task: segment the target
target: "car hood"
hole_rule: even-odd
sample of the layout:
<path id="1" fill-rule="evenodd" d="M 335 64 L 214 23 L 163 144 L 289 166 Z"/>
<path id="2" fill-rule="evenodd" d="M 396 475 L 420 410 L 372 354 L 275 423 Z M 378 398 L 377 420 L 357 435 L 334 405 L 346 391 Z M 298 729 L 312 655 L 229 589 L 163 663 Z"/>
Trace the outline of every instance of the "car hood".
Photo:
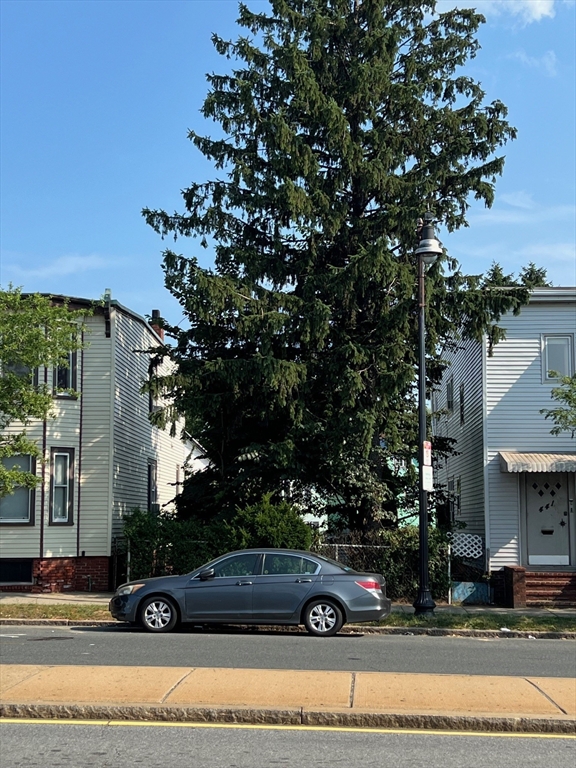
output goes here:
<path id="1" fill-rule="evenodd" d="M 153 577 L 142 579 L 134 579 L 119 586 L 117 589 L 127 586 L 137 584 L 144 584 L 143 588 L 152 587 L 154 588 L 164 586 L 173 588 L 179 586 L 179 582 L 186 583 L 190 578 L 190 574 L 183 575 L 177 575 Z"/>

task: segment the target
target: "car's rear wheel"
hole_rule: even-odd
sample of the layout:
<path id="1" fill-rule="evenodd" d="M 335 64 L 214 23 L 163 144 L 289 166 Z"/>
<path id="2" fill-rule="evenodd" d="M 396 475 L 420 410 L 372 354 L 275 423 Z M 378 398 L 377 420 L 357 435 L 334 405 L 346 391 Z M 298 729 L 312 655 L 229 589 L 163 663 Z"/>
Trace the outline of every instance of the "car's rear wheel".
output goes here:
<path id="1" fill-rule="evenodd" d="M 172 630 L 176 626 L 178 619 L 177 611 L 175 606 L 169 598 L 161 597 L 149 597 L 143 601 L 140 610 L 140 621 L 143 627 L 148 631 L 157 633 L 168 632 Z"/>
<path id="2" fill-rule="evenodd" d="M 306 608 L 304 612 L 304 623 L 308 632 L 314 635 L 326 637 L 336 634 L 340 629 L 344 623 L 341 609 L 333 602 L 327 599 L 322 599 L 311 602 Z"/>

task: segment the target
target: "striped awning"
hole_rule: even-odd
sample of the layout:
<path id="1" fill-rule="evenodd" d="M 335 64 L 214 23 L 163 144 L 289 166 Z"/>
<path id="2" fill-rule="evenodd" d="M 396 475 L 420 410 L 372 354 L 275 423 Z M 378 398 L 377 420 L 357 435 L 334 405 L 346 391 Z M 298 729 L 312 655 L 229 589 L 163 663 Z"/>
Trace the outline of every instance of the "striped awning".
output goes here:
<path id="1" fill-rule="evenodd" d="M 553 453 L 532 453 L 500 452 L 500 472 L 576 472 L 576 453 L 567 454 Z"/>

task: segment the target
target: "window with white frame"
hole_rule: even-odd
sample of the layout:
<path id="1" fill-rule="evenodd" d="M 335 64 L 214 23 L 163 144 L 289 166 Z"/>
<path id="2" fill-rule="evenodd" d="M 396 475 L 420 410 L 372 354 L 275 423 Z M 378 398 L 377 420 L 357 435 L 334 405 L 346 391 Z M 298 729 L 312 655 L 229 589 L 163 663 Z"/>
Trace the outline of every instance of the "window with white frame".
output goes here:
<path id="1" fill-rule="evenodd" d="M 573 336 L 566 333 L 566 335 L 547 335 L 543 336 L 543 381 L 554 381 L 558 375 L 563 376 L 568 376 L 572 375 L 572 358 Z"/>
<path id="2" fill-rule="evenodd" d="M 67 359 L 62 365 L 56 366 L 53 370 L 53 386 L 54 392 L 63 397 L 70 396 L 66 390 L 77 390 L 77 353 L 74 351 L 68 354 Z"/>
<path id="3" fill-rule="evenodd" d="M 0 523 L 12 525 L 34 525 L 35 490 L 20 486 L 13 493 L 0 498 Z M 2 463 L 5 469 L 10 470 L 16 469 L 26 472 L 36 473 L 35 461 L 32 456 L 24 455 L 3 458 Z"/>
<path id="4" fill-rule="evenodd" d="M 74 462 L 74 449 L 68 448 L 52 448 L 51 452 L 50 481 L 50 516 L 49 521 L 51 525 L 73 525 L 73 484 Z"/>
<path id="5" fill-rule="evenodd" d="M 153 459 L 148 459 L 148 479 L 147 498 L 149 511 L 156 513 L 159 513 L 158 492 L 158 476 L 157 461 Z"/>
<path id="6" fill-rule="evenodd" d="M 448 415 L 451 415 L 454 409 L 454 384 L 453 377 L 450 377 L 447 382 L 446 393 L 446 407 Z"/>
<path id="7" fill-rule="evenodd" d="M 447 487 L 448 503 L 450 519 L 453 522 L 461 513 L 461 484 L 460 477 L 452 477 L 448 479 Z"/>

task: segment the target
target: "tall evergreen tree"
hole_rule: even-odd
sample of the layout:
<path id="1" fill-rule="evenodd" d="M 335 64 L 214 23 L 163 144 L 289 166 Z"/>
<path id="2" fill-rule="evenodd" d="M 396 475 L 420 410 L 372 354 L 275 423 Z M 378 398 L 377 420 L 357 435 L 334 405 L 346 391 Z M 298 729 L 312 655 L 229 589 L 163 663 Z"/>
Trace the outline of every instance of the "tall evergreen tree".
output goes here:
<path id="1" fill-rule="evenodd" d="M 152 383 L 173 395 L 172 407 L 156 417 L 168 421 L 177 411 L 186 413 L 189 429 L 204 447 L 213 467 L 189 480 L 181 501 L 181 513 L 209 516 L 272 491 L 289 490 L 297 500 L 312 495 L 331 502 L 348 525 L 364 527 L 396 518 L 398 503 L 408 504 L 413 477 L 410 460 L 416 453 L 416 362 L 417 358 L 416 221 L 428 207 L 449 232 L 465 225 L 470 197 L 492 204 L 496 177 L 503 171 L 504 158 L 495 154 L 515 134 L 500 100 L 485 105 L 483 89 L 462 68 L 478 51 L 476 33 L 484 18 L 470 9 L 435 14 L 434 3 L 411 0 L 270 0 L 270 13 L 255 13 L 240 4 L 239 23 L 248 33 L 234 42 L 212 37 L 218 52 L 238 65 L 230 74 L 207 76 L 210 87 L 202 112 L 221 126 L 222 137 L 212 138 L 190 132 L 190 140 L 222 173 L 213 181 L 194 183 L 183 192 L 184 213 L 144 209 L 145 220 L 161 235 L 198 237 L 203 248 L 215 248 L 215 267 L 211 270 L 169 249 L 164 252 L 166 285 L 181 303 L 190 327 L 166 327 L 176 343 L 161 350 L 176 363 L 175 374 Z M 454 334 L 478 338 L 487 330 L 495 343 L 502 334 L 496 323 L 505 310 L 518 311 L 540 271 L 530 267 L 516 283 L 495 266 L 487 276 L 466 276 L 447 254 L 428 272 L 428 350 L 431 384 L 443 372 L 442 350 Z M 396 459 L 406 459 L 408 474 L 398 472 Z"/>

